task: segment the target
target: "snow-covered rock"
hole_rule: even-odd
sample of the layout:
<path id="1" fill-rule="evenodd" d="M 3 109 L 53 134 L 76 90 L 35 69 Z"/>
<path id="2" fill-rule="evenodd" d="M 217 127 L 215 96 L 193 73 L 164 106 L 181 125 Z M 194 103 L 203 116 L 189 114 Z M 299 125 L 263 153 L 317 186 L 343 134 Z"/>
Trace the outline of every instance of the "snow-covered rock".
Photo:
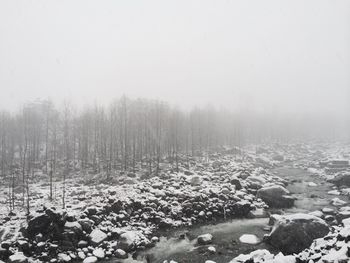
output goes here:
<path id="1" fill-rule="evenodd" d="M 338 198 L 333 198 L 331 202 L 333 206 L 343 206 L 348 203 Z"/>
<path id="2" fill-rule="evenodd" d="M 124 259 L 128 257 L 127 253 L 123 250 L 121 249 L 117 249 L 115 252 L 116 259 L 117 258 Z"/>
<path id="3" fill-rule="evenodd" d="M 239 239 L 241 243 L 251 244 L 254 245 L 260 243 L 260 241 L 258 237 L 252 234 L 246 234 L 242 235 Z"/>
<path id="4" fill-rule="evenodd" d="M 310 187 L 316 187 L 317 185 L 317 184 L 313 182 L 309 182 L 308 185 Z"/>
<path id="5" fill-rule="evenodd" d="M 197 240 L 198 244 L 203 245 L 211 244 L 212 242 L 213 236 L 211 234 L 207 233 L 208 234 L 204 234 L 197 237 Z"/>
<path id="6" fill-rule="evenodd" d="M 78 254 L 79 259 L 84 260 L 86 257 L 85 253 L 83 251 L 79 251 Z"/>
<path id="7" fill-rule="evenodd" d="M 230 261 L 230 263 L 243 263 L 252 262 L 256 263 L 260 262 L 267 263 L 296 263 L 296 257 L 291 255 L 286 256 L 281 253 L 280 253 L 276 255 L 271 254 L 269 251 L 265 250 L 257 250 L 255 251 L 254 251 L 249 254 L 242 254 Z"/>
<path id="8" fill-rule="evenodd" d="M 105 233 L 98 229 L 95 229 L 90 233 L 89 238 L 92 245 L 96 246 L 100 244 L 107 239 L 108 236 Z"/>
<path id="9" fill-rule="evenodd" d="M 28 259 L 22 252 L 18 252 L 14 254 L 9 257 L 9 262 L 12 263 L 27 263 L 28 261 Z"/>
<path id="10" fill-rule="evenodd" d="M 264 187 L 258 190 L 257 193 L 257 197 L 259 197 L 271 207 L 275 207 L 279 208 L 286 207 L 293 207 L 295 198 L 292 197 L 288 194 L 290 194 L 288 190 L 282 186 L 278 185 L 271 185 L 273 186 Z"/>
<path id="11" fill-rule="evenodd" d="M 58 256 L 58 261 L 61 262 L 69 262 L 71 261 L 71 257 L 65 253 L 59 253 Z"/>
<path id="12" fill-rule="evenodd" d="M 340 191 L 336 190 L 330 190 L 332 191 L 328 191 L 328 194 L 333 195 L 338 195 L 339 196 L 340 195 Z"/>
<path id="13" fill-rule="evenodd" d="M 103 249 L 101 248 L 97 248 L 93 251 L 93 255 L 97 257 L 99 259 L 103 259 L 105 257 L 105 253 Z"/>
<path id="14" fill-rule="evenodd" d="M 312 215 L 320 218 L 324 217 L 324 215 L 322 211 L 316 210 L 318 211 L 314 211 L 307 214 Z"/>
<path id="15" fill-rule="evenodd" d="M 335 176 L 335 177 L 329 180 L 329 182 L 330 182 L 336 185 L 337 186 L 342 186 L 342 185 L 346 186 L 350 186 L 350 173 L 342 173 Z"/>
<path id="16" fill-rule="evenodd" d="M 273 246 L 279 249 L 285 254 L 298 253 L 309 246 L 310 246 L 314 239 L 319 238 L 325 236 L 329 232 L 329 228 L 325 221 L 315 216 L 308 214 L 299 214 L 295 214 L 283 216 L 279 216 L 270 234 L 265 236 L 265 241 L 269 243 Z"/>
<path id="17" fill-rule="evenodd" d="M 320 262 L 335 262 L 339 263 L 344 262 L 349 262 L 349 258 L 348 253 L 349 248 L 348 245 L 344 244 L 339 250 L 333 249 L 332 249 L 325 255 L 321 257 Z"/>
<path id="18" fill-rule="evenodd" d="M 98 258 L 94 256 L 90 256 L 86 258 L 83 260 L 83 263 L 96 263 L 98 260 Z"/>
<path id="19" fill-rule="evenodd" d="M 347 218 L 342 220 L 342 224 L 345 226 L 350 226 L 350 218 Z"/>
<path id="20" fill-rule="evenodd" d="M 200 176 L 196 175 L 195 175 L 191 177 L 190 180 L 190 184 L 193 186 L 197 186 L 201 185 L 202 181 L 202 178 Z"/>
<path id="21" fill-rule="evenodd" d="M 214 254 L 215 252 L 216 254 L 216 248 L 212 246 L 209 246 L 208 249 L 209 252 Z"/>
<path id="22" fill-rule="evenodd" d="M 231 260 L 229 263 L 236 263 L 255 262 L 267 262 L 267 260 L 270 260 L 274 258 L 274 255 L 269 252 L 268 250 L 264 249 L 260 250 L 256 250 L 252 252 L 249 254 L 242 254 Z"/>
<path id="23" fill-rule="evenodd" d="M 128 231 L 126 232 L 121 234 L 118 241 L 118 248 L 119 248 L 127 252 L 128 252 L 135 247 L 136 244 L 139 239 L 139 237 L 137 233 L 133 231 Z"/>
<path id="24" fill-rule="evenodd" d="M 69 222 L 67 221 L 64 226 L 64 230 L 66 231 L 70 231 L 75 233 L 77 235 L 81 235 L 83 230 L 82 231 L 82 226 L 77 222 Z"/>

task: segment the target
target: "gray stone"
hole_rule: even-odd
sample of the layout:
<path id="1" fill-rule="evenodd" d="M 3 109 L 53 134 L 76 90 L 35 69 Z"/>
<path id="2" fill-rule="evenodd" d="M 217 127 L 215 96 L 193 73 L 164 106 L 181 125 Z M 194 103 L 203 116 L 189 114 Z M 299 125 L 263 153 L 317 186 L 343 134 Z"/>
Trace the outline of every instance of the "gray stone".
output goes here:
<path id="1" fill-rule="evenodd" d="M 98 261 L 98 258 L 94 256 L 90 256 L 86 258 L 83 260 L 83 263 L 94 263 Z"/>
<path id="2" fill-rule="evenodd" d="M 136 232 L 131 231 L 127 231 L 127 232 L 121 234 L 118 241 L 118 248 L 119 248 L 127 252 L 128 252 L 134 248 L 136 244 L 136 242 L 139 238 Z"/>
<path id="3" fill-rule="evenodd" d="M 97 248 L 93 251 L 93 255 L 100 259 L 103 259 L 105 257 L 105 253 L 103 249 L 101 248 Z"/>
<path id="4" fill-rule="evenodd" d="M 97 246 L 107 239 L 108 236 L 105 233 L 98 229 L 95 229 L 90 233 L 89 238 L 92 245 Z"/>
<path id="5" fill-rule="evenodd" d="M 274 185 L 272 186 L 264 187 L 258 190 L 257 193 L 257 197 L 260 198 L 271 207 L 279 208 L 288 207 L 293 207 L 295 198 L 289 196 L 289 191 L 285 188 L 279 185 Z"/>
<path id="6" fill-rule="evenodd" d="M 117 249 L 115 252 L 115 257 L 121 259 L 126 259 L 128 257 L 127 253 L 123 250 L 121 249 Z"/>
<path id="7" fill-rule="evenodd" d="M 314 239 L 320 238 L 325 236 L 329 231 L 329 227 L 324 220 L 315 216 L 307 214 L 303 214 L 295 214 L 283 216 L 278 217 L 274 226 L 270 234 L 265 236 L 265 241 L 273 246 L 277 248 L 284 254 L 288 254 L 299 253 L 304 249 L 310 246 Z"/>
<path id="8" fill-rule="evenodd" d="M 212 242 L 213 237 L 212 235 L 208 233 L 209 234 L 204 234 L 197 237 L 197 240 L 198 244 L 203 245 L 211 244 Z"/>
<path id="9" fill-rule="evenodd" d="M 14 254 L 9 257 L 9 262 L 12 263 L 27 263 L 28 261 L 28 259 L 22 252 L 18 252 Z"/>

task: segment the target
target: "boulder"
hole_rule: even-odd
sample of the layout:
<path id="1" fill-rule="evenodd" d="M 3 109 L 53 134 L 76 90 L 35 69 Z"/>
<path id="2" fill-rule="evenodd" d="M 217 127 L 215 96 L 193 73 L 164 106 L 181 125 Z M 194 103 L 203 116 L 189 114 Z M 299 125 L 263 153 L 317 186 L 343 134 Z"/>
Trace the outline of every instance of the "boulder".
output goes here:
<path id="1" fill-rule="evenodd" d="M 209 246 L 208 249 L 209 252 L 213 254 L 217 253 L 216 252 L 216 248 L 212 246 Z"/>
<path id="2" fill-rule="evenodd" d="M 236 191 L 237 190 L 241 190 L 242 188 L 242 186 L 240 180 L 236 177 L 234 177 L 230 179 L 230 183 L 235 186 Z"/>
<path id="3" fill-rule="evenodd" d="M 271 207 L 278 208 L 289 207 L 293 207 L 295 198 L 291 197 L 288 190 L 282 186 L 278 185 L 271 185 L 273 186 L 264 187 L 258 190 L 257 193 L 257 197 L 260 198 Z"/>
<path id="4" fill-rule="evenodd" d="M 95 248 L 97 249 L 93 250 L 93 255 L 99 259 L 103 259 L 105 257 L 105 253 L 103 249 L 101 248 Z"/>
<path id="5" fill-rule="evenodd" d="M 88 242 L 84 240 L 82 240 L 78 242 L 78 248 L 83 248 L 88 246 Z"/>
<path id="6" fill-rule="evenodd" d="M 268 262 L 273 259 L 274 255 L 269 252 L 268 250 L 264 249 L 260 249 L 254 251 L 249 254 L 241 254 L 230 261 L 229 263 L 239 263 L 246 262 L 248 263 L 253 262 L 251 263 L 258 262 Z"/>
<path id="7" fill-rule="evenodd" d="M 86 257 L 85 253 L 83 251 L 79 251 L 78 254 L 78 258 L 82 260 L 84 260 Z"/>
<path id="8" fill-rule="evenodd" d="M 260 241 L 258 237 L 252 234 L 246 234 L 242 235 L 239 239 L 241 243 L 249 244 L 254 245 L 258 244 L 259 242 L 260 244 Z"/>
<path id="9" fill-rule="evenodd" d="M 191 177 L 190 180 L 190 184 L 193 186 L 197 186 L 201 185 L 202 181 L 202 178 L 200 176 L 196 175 L 195 175 Z"/>
<path id="10" fill-rule="evenodd" d="M 133 231 L 128 231 L 126 232 L 121 234 L 118 241 L 118 248 L 123 250 L 127 252 L 131 251 L 136 245 L 136 244 L 139 239 L 139 237 L 137 233 Z"/>
<path id="11" fill-rule="evenodd" d="M 121 259 L 125 259 L 129 256 L 128 255 L 125 251 L 121 249 L 117 249 L 115 252 L 115 257 Z"/>
<path id="12" fill-rule="evenodd" d="M 124 181 L 125 184 L 136 184 L 136 180 L 132 178 L 125 178 Z"/>
<path id="13" fill-rule="evenodd" d="M 324 217 L 324 215 L 322 211 L 317 210 L 317 211 L 310 212 L 309 214 L 317 217 L 322 218 Z"/>
<path id="14" fill-rule="evenodd" d="M 82 226 L 79 223 L 75 221 L 76 222 L 69 222 L 67 221 L 64 226 L 64 231 L 74 232 L 72 233 L 76 234 L 74 235 L 81 236 L 83 232 Z"/>
<path id="15" fill-rule="evenodd" d="M 280 162 L 284 161 L 284 156 L 279 154 L 274 154 L 276 155 L 273 155 L 272 159 L 275 161 L 280 161 Z"/>
<path id="16" fill-rule="evenodd" d="M 341 223 L 344 225 L 342 226 L 350 226 L 350 218 L 345 218 L 347 219 L 343 219 Z"/>
<path id="17" fill-rule="evenodd" d="M 82 228 L 85 232 L 90 233 L 92 230 L 93 224 L 94 226 L 94 221 L 90 219 L 86 218 L 78 220 L 78 222 L 81 226 Z"/>
<path id="18" fill-rule="evenodd" d="M 243 216 L 247 216 L 250 212 L 252 209 L 251 202 L 250 202 L 247 200 L 242 200 L 233 204 L 232 209 L 234 214 L 238 217 Z"/>
<path id="19" fill-rule="evenodd" d="M 340 209 L 337 215 L 336 216 L 337 220 L 339 223 L 343 221 L 342 220 L 349 218 L 350 218 L 350 207 L 344 207 L 340 208 Z"/>
<path id="20" fill-rule="evenodd" d="M 94 263 L 98 261 L 98 258 L 94 256 L 90 256 L 86 258 L 83 260 L 83 263 Z"/>
<path id="21" fill-rule="evenodd" d="M 118 200 L 112 204 L 111 209 L 113 212 L 118 213 L 122 210 L 124 209 L 124 205 L 122 201 L 120 200 Z"/>
<path id="22" fill-rule="evenodd" d="M 9 262 L 12 263 L 27 263 L 28 261 L 28 259 L 22 252 L 18 252 L 14 254 L 9 257 Z"/>
<path id="23" fill-rule="evenodd" d="M 350 186 L 350 173 L 341 173 L 343 174 L 338 174 L 338 175 L 329 180 L 328 181 L 334 184 L 339 187 L 340 186 L 344 185 L 345 186 Z"/>
<path id="24" fill-rule="evenodd" d="M 32 238 L 39 233 L 41 233 L 46 232 L 49 227 L 51 223 L 50 217 L 46 214 L 42 214 L 29 220 L 27 229 L 26 230 L 29 238 Z"/>
<path id="25" fill-rule="evenodd" d="M 105 233 L 98 229 L 95 229 L 90 233 L 89 238 L 92 245 L 97 246 L 107 239 L 108 236 Z"/>
<path id="26" fill-rule="evenodd" d="M 347 204 L 347 202 L 342 200 L 338 198 L 334 198 L 331 200 L 331 204 L 334 206 L 343 206 Z"/>
<path id="27" fill-rule="evenodd" d="M 208 233 L 209 234 L 204 234 L 197 237 L 197 241 L 199 245 L 204 245 L 211 244 L 212 242 L 213 237 L 212 235 Z"/>
<path id="28" fill-rule="evenodd" d="M 27 228 L 23 231 L 23 234 L 31 239 L 32 239 L 38 234 L 47 235 L 51 237 L 52 238 L 58 238 L 62 233 L 63 229 L 66 219 L 66 214 L 61 214 L 50 209 L 46 209 L 45 214 L 41 214 L 36 216 L 30 220 L 29 220 Z"/>
<path id="29" fill-rule="evenodd" d="M 71 257 L 65 253 L 59 253 L 58 256 L 58 261 L 61 262 L 69 262 L 71 261 Z"/>
<path id="30" fill-rule="evenodd" d="M 339 263 L 344 262 L 349 262 L 348 250 L 348 246 L 344 245 L 338 250 L 332 249 L 328 252 L 328 254 L 322 256 L 320 262 L 327 262 L 325 263 L 331 262 L 335 262 Z"/>
<path id="31" fill-rule="evenodd" d="M 25 253 L 28 253 L 30 250 L 30 245 L 28 241 L 21 239 L 20 238 L 17 242 L 17 243 L 19 250 Z"/>
<path id="32" fill-rule="evenodd" d="M 241 262 L 250 263 L 258 262 L 275 263 L 295 263 L 297 262 L 295 256 L 285 256 L 281 253 L 280 253 L 276 255 L 271 254 L 268 250 L 264 249 L 260 249 L 254 251 L 249 254 L 242 254 L 238 256 L 229 262 L 230 263 L 243 263 Z"/>
<path id="33" fill-rule="evenodd" d="M 324 220 L 315 216 L 308 214 L 303 214 L 299 213 L 301 214 L 296 214 L 283 216 L 279 216 L 276 221 L 274 226 L 270 234 L 265 236 L 264 241 L 279 249 L 282 253 L 287 254 L 299 253 L 304 249 L 310 246 L 314 239 L 320 238 L 325 236 L 330 231 L 329 227 Z"/>

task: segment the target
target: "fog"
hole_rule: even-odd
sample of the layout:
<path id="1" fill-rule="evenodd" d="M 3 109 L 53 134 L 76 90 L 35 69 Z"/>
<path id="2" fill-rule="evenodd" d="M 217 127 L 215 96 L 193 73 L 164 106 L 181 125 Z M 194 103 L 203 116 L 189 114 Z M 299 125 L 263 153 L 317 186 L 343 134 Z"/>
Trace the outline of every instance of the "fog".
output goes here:
<path id="1" fill-rule="evenodd" d="M 264 114 L 289 114 L 303 116 L 325 115 L 329 118 L 347 119 L 350 109 L 350 1 L 331 1 L 318 0 L 306 1 L 147 1 L 14 1 L 0 2 L 0 104 L 2 109 L 17 110 L 23 103 L 39 98 L 48 98 L 59 104 L 66 99 L 77 105 L 99 103 L 105 105 L 124 94 L 133 98 L 139 97 L 163 100 L 186 109 L 207 104 L 240 112 L 257 112 Z"/>
<path id="2" fill-rule="evenodd" d="M 212 263 L 273 262 L 350 262 L 350 0 L 0 0 L 0 263 L 64 263 L 170 262 Z"/>

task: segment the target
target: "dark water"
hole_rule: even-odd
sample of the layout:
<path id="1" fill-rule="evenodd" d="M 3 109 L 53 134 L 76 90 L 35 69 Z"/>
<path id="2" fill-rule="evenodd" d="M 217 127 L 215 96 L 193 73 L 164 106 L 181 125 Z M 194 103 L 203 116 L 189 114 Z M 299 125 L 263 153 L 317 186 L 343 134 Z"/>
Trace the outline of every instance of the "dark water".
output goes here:
<path id="1" fill-rule="evenodd" d="M 185 230 L 179 230 L 170 232 L 170 237 L 162 237 L 159 243 L 153 248 L 145 252 L 141 252 L 137 259 L 143 261 L 145 260 L 145 255 L 147 255 L 151 262 L 163 262 L 164 260 L 171 259 L 180 262 L 203 262 L 209 259 L 219 263 L 222 262 L 227 262 L 237 255 L 257 249 L 272 249 L 262 242 L 256 245 L 242 244 L 239 240 L 240 236 L 244 234 L 254 234 L 261 240 L 266 232 L 263 228 L 268 224 L 268 218 L 261 218 L 257 219 L 239 219 L 213 225 L 199 226 L 191 228 L 188 232 L 185 239 L 180 239 L 179 237 Z M 215 254 L 210 253 L 207 246 L 198 246 L 196 240 L 197 236 L 207 233 L 213 234 L 213 244 L 208 246 L 213 246 L 217 250 Z"/>
<path id="2" fill-rule="evenodd" d="M 256 245 L 243 244 L 239 242 L 239 237 L 244 234 L 255 234 L 260 240 L 267 232 L 263 229 L 267 227 L 268 218 L 261 218 L 257 219 L 239 219 L 213 225 L 200 226 L 196 226 L 189 229 L 182 229 L 174 230 L 164 233 L 155 247 L 144 251 L 137 252 L 134 258 L 130 258 L 122 261 L 113 259 L 108 262 L 122 262 L 126 263 L 133 262 L 153 262 L 158 263 L 167 260 L 174 260 L 178 262 L 203 262 L 206 260 L 212 260 L 218 263 L 227 262 L 242 253 L 248 253 L 257 249 L 267 249 L 273 252 L 278 252 L 262 242 Z M 331 190 L 332 185 L 328 183 L 323 179 L 304 170 L 300 169 L 283 167 L 275 169 L 272 172 L 281 177 L 289 180 L 288 190 L 296 197 L 295 207 L 283 210 L 284 213 L 310 212 L 321 209 L 326 206 L 331 207 L 330 202 L 335 196 L 326 194 Z M 212 246 L 217 250 L 215 254 L 210 253 L 207 246 L 197 246 L 196 241 L 196 236 L 210 232 L 214 237 Z M 179 236 L 185 232 L 187 233 L 185 239 L 180 239 Z M 318 186 L 309 185 L 309 181 L 314 183 Z"/>

